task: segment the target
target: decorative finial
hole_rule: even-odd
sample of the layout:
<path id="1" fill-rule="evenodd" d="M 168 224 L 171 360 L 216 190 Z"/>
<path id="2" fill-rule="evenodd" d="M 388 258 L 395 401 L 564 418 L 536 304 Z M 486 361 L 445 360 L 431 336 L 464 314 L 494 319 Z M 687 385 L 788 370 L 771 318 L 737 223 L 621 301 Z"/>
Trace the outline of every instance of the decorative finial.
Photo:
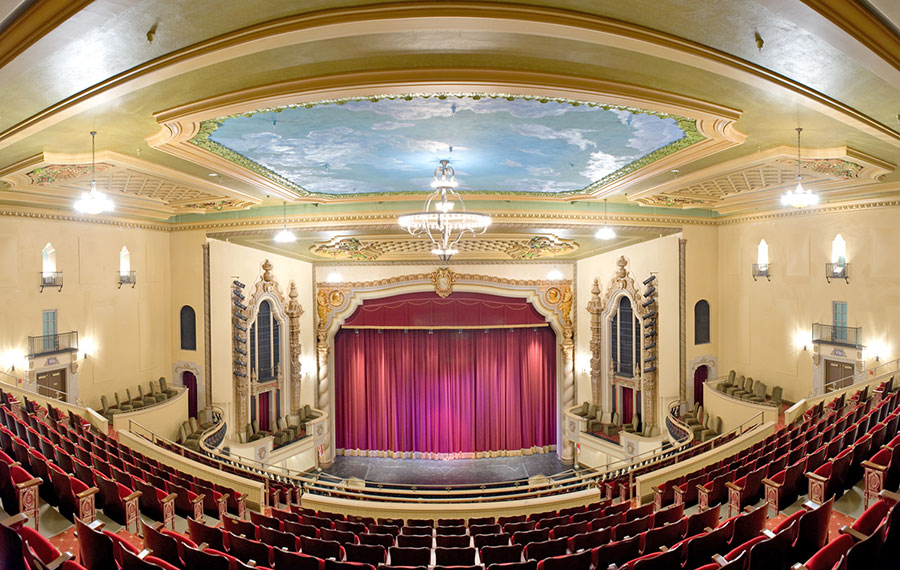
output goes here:
<path id="1" fill-rule="evenodd" d="M 267 258 L 262 265 L 264 271 L 263 276 L 263 280 L 266 282 L 271 282 L 275 279 L 271 271 L 273 266 Z"/>
<path id="2" fill-rule="evenodd" d="M 624 256 L 620 256 L 620 257 L 617 261 L 618 269 L 616 274 L 617 278 L 621 279 L 626 277 L 627 273 L 626 267 L 628 262 Z"/>

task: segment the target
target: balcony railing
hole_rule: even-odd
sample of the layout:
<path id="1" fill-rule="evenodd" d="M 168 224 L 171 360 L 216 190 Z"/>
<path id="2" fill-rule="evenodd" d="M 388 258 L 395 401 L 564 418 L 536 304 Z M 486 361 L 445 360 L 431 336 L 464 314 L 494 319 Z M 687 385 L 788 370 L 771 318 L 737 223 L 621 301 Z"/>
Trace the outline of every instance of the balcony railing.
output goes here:
<path id="1" fill-rule="evenodd" d="M 116 272 L 118 288 L 120 288 L 124 285 L 131 285 L 132 288 L 134 288 L 136 281 L 136 271 L 131 271 L 125 272 L 120 271 Z"/>
<path id="2" fill-rule="evenodd" d="M 841 264 L 831 263 L 826 263 L 825 275 L 827 282 L 831 282 L 832 279 L 843 279 L 847 283 L 849 283 L 850 271 L 850 264 L 848 263 Z"/>
<path id="3" fill-rule="evenodd" d="M 40 292 L 42 292 L 45 287 L 54 287 L 61 291 L 63 284 L 63 272 L 39 272 L 39 278 Z"/>
<path id="4" fill-rule="evenodd" d="M 854 327 L 838 326 L 816 323 L 812 324 L 812 341 L 853 347 L 858 348 L 863 348 L 861 331 L 861 327 Z"/>
<path id="5" fill-rule="evenodd" d="M 76 330 L 70 332 L 38 336 L 29 336 L 28 340 L 29 356 L 34 357 L 39 355 L 78 350 L 78 334 Z"/>

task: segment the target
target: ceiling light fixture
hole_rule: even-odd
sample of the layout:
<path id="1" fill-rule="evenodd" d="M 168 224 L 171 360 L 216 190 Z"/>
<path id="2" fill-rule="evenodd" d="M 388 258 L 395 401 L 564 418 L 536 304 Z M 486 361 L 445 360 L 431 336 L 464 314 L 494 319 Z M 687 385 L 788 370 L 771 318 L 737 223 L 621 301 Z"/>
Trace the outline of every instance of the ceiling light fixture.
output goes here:
<path id="1" fill-rule="evenodd" d="M 92 143 L 91 182 L 91 191 L 83 193 L 82 198 L 74 203 L 74 209 L 81 213 L 94 215 L 112 211 L 114 208 L 114 204 L 103 192 L 96 190 L 95 169 L 95 141 L 96 131 L 91 131 Z"/>
<path id="2" fill-rule="evenodd" d="M 427 236 L 434 246 L 432 253 L 438 256 L 441 261 L 447 261 L 454 255 L 458 253 L 457 244 L 465 234 L 478 235 L 484 233 L 491 222 L 491 217 L 486 214 L 467 212 L 461 197 L 454 189 L 458 184 L 455 178 L 455 172 L 447 160 L 441 160 L 434 172 L 434 178 L 431 184 L 434 191 L 426 201 L 424 211 L 417 213 L 403 215 L 398 218 L 399 225 L 413 236 Z M 457 202 L 460 206 L 454 211 Z"/>
<path id="3" fill-rule="evenodd" d="M 818 203 L 819 199 L 818 195 L 813 193 L 809 190 L 802 187 L 801 178 L 800 137 L 803 129 L 798 127 L 797 130 L 797 180 L 798 184 L 794 190 L 789 191 L 782 195 L 781 201 L 783 205 L 798 208 L 804 208 Z"/>
<path id="4" fill-rule="evenodd" d="M 602 240 L 610 240 L 616 238 L 616 233 L 614 229 L 608 225 L 607 216 L 607 199 L 604 199 L 604 226 L 597 231 L 595 235 L 596 238 Z"/>
<path id="5" fill-rule="evenodd" d="M 286 224 L 286 202 L 283 202 L 283 221 L 284 225 L 282 230 L 277 233 L 274 238 L 274 241 L 278 243 L 292 243 L 296 241 L 297 237 L 292 231 L 287 229 Z"/>
<path id="6" fill-rule="evenodd" d="M 335 265 L 336 261 L 336 254 L 333 250 L 332 254 L 333 258 L 333 266 L 331 271 L 326 278 L 326 281 L 329 283 L 334 284 L 343 282 L 343 278 L 341 274 L 337 270 Z"/>

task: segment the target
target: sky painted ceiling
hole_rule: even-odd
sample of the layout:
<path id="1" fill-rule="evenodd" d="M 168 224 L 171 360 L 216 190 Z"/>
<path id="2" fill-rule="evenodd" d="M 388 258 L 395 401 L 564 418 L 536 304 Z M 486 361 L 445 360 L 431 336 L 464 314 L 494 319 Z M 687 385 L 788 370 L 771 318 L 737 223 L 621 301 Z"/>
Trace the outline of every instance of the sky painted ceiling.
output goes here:
<path id="1" fill-rule="evenodd" d="M 628 110 L 562 101 L 493 97 L 449 96 L 442 97 L 405 97 L 298 106 L 207 121 L 197 144 L 283 184 L 312 194 L 345 196 L 428 191 L 432 173 L 440 159 L 449 159 L 456 170 L 460 191 L 483 193 L 575 194 L 609 182 L 634 169 L 700 140 L 691 120 Z"/>

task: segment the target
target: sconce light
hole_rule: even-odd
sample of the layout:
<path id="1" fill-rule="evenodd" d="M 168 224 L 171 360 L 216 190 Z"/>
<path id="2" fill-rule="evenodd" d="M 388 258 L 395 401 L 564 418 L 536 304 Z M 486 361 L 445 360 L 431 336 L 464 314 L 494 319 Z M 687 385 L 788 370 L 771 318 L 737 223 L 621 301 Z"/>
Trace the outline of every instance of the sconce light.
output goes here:
<path id="1" fill-rule="evenodd" d="M 841 279 L 845 280 L 845 283 L 849 284 L 850 263 L 826 263 L 825 277 L 827 282 L 830 283 L 832 279 Z"/>
<path id="2" fill-rule="evenodd" d="M 771 276 L 769 266 L 768 264 L 764 265 L 754 263 L 752 266 L 752 276 L 755 282 L 760 277 L 766 277 L 767 281 L 771 281 Z"/>

